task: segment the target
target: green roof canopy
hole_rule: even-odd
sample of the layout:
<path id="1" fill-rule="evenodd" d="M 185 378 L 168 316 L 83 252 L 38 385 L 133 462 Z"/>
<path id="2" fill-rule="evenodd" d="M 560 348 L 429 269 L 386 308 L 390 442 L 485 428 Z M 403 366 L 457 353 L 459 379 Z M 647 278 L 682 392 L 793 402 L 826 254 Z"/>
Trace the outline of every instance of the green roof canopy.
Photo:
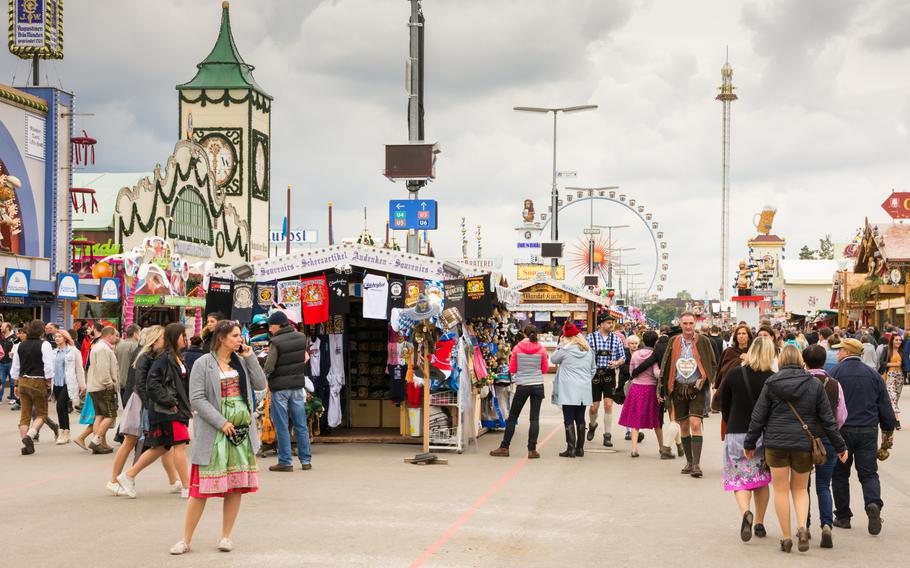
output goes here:
<path id="1" fill-rule="evenodd" d="M 212 50 L 205 60 L 197 65 L 198 69 L 197 73 L 191 81 L 177 86 L 177 90 L 196 89 L 252 89 L 270 99 L 272 98 L 257 84 L 252 74 L 253 66 L 245 63 L 238 51 L 232 35 L 229 16 L 229 4 L 226 0 L 222 4 L 223 10 L 219 35 Z"/>

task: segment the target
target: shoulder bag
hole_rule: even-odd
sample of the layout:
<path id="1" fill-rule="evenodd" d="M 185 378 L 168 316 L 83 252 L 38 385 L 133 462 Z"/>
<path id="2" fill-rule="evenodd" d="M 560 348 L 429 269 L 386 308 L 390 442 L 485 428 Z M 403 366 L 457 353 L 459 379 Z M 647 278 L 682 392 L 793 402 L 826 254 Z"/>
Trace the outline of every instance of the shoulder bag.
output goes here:
<path id="1" fill-rule="evenodd" d="M 802 428 L 810 438 L 812 448 L 811 452 L 812 456 L 812 460 L 815 465 L 824 465 L 827 461 L 827 452 L 820 438 L 819 438 L 812 433 L 795 408 L 789 401 L 787 404 L 798 420 Z"/>

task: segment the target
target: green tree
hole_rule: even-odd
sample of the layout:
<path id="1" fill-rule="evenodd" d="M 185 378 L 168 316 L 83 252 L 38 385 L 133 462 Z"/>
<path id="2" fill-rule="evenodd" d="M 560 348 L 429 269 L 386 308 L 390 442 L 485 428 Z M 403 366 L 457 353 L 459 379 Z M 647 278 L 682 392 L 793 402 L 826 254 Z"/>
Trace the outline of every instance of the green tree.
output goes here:
<path id="1" fill-rule="evenodd" d="M 819 240 L 818 259 L 834 259 L 834 245 L 831 239 L 831 234 L 826 234 L 824 238 Z"/>
<path id="2" fill-rule="evenodd" d="M 805 260 L 810 259 L 816 259 L 816 251 L 810 250 L 806 244 L 800 250 L 799 255 L 799 259 Z"/>

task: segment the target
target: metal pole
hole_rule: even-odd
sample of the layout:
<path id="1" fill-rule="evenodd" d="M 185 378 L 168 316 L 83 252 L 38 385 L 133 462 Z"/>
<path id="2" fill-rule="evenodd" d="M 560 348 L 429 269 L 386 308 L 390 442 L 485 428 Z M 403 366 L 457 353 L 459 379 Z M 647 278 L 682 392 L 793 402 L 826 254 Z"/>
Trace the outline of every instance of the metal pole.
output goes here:
<path id="1" fill-rule="evenodd" d="M 608 289 L 613 289 L 613 254 L 612 231 L 612 227 L 608 227 L 608 253 L 609 257 L 608 268 L 608 281 L 607 285 Z"/>
<path id="2" fill-rule="evenodd" d="M 422 141 L 424 132 L 423 115 L 423 37 L 424 18 L 421 9 L 420 0 L 410 0 L 411 6 L 411 13 L 409 21 L 409 32 L 410 40 L 409 44 L 410 72 L 409 82 L 410 88 L 408 110 L 408 119 L 409 141 L 414 142 Z M 408 229 L 406 252 L 420 254 L 418 232 L 414 229 Z M 410 201 L 419 199 L 419 189 L 424 185 L 424 181 L 412 180 L 407 182 Z"/>
<path id="3" fill-rule="evenodd" d="M 552 206 L 551 240 L 555 243 L 558 239 L 558 194 L 556 178 L 557 170 L 556 171 L 557 149 L 557 118 L 558 110 L 553 110 L 553 162 L 551 200 Z M 551 276 L 554 280 L 556 277 L 558 262 L 559 258 L 553 257 L 551 260 L 552 271 Z"/>
<path id="4" fill-rule="evenodd" d="M 40 60 L 37 54 L 34 54 L 32 61 L 32 70 L 33 86 L 39 86 L 39 75 L 40 69 L 39 70 L 40 63 L 39 65 Z"/>
<path id="5" fill-rule="evenodd" d="M 286 224 L 285 228 L 286 236 L 286 254 L 289 255 L 291 251 L 291 185 L 288 183 L 287 192 L 286 219 Z"/>
<path id="6" fill-rule="evenodd" d="M 594 269 L 594 237 L 593 232 L 589 236 L 589 267 L 588 274 L 591 275 L 595 274 Z M 593 230 L 593 198 L 589 199 L 590 211 L 590 217 L 589 228 Z"/>

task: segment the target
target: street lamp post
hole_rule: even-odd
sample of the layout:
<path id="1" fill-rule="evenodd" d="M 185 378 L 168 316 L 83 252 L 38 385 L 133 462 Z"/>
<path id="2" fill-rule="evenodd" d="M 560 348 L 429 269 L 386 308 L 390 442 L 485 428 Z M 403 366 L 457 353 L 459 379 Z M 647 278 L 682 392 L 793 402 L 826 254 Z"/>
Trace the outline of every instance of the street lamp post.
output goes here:
<path id="1" fill-rule="evenodd" d="M 542 113 L 553 113 L 553 153 L 552 176 L 551 201 L 551 240 L 554 242 L 558 241 L 558 191 L 556 181 L 557 171 L 556 167 L 557 149 L 557 116 L 559 112 L 567 113 L 598 109 L 598 105 L 581 105 L 577 106 L 552 108 L 540 107 L 526 107 L 522 106 L 512 107 L 516 111 Z M 555 279 L 558 259 L 554 257 L 551 264 L 552 268 L 551 276 Z"/>

